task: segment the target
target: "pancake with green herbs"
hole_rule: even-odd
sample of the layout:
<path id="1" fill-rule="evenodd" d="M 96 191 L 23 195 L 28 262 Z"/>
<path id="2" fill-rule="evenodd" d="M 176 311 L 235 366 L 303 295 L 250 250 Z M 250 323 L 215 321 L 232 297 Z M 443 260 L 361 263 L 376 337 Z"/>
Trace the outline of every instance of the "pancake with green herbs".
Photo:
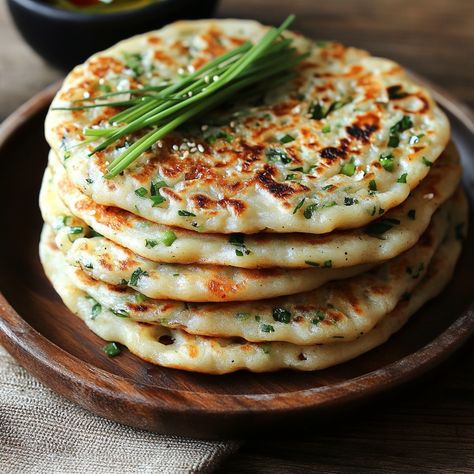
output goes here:
<path id="1" fill-rule="evenodd" d="M 146 289 L 137 283 L 134 290 L 104 283 L 109 278 L 102 276 L 101 281 L 90 277 L 90 270 L 75 268 L 65 262 L 62 266 L 73 282 L 97 302 L 99 306 L 111 309 L 115 314 L 141 322 L 158 324 L 171 328 L 182 329 L 189 333 L 205 336 L 224 337 L 240 337 L 253 342 L 272 341 L 283 341 L 304 345 L 330 342 L 334 339 L 352 340 L 369 331 L 388 313 L 393 310 L 400 300 L 407 298 L 424 275 L 435 253 L 453 222 L 459 227 L 464 224 L 466 204 L 460 191 L 434 215 L 432 222 L 419 241 L 412 249 L 372 270 L 344 280 L 330 282 L 312 291 L 275 299 L 237 303 L 204 303 L 183 304 L 177 301 L 149 299 L 144 296 Z M 51 233 L 44 238 L 54 241 L 54 237 Z M 108 271 L 100 269 L 99 273 Z"/>
<path id="2" fill-rule="evenodd" d="M 120 352 L 117 342 L 125 345 L 132 353 L 145 360 L 162 366 L 205 373 L 222 374 L 244 369 L 256 372 L 273 371 L 286 368 L 305 371 L 322 369 L 347 361 L 380 345 L 403 326 L 407 321 L 424 303 L 438 294 L 451 278 L 461 247 L 459 236 L 459 220 L 464 223 L 467 216 L 465 206 L 461 214 L 457 214 L 456 208 L 448 235 L 432 259 L 426 273 L 409 297 L 405 298 L 369 332 L 354 340 L 334 339 L 329 344 L 299 345 L 283 342 L 268 342 L 254 343 L 232 338 L 220 338 L 196 336 L 179 329 L 172 329 L 161 326 L 137 322 L 129 318 L 117 317 L 108 307 L 102 307 L 86 292 L 80 289 L 64 270 L 65 262 L 63 255 L 49 238 L 50 232 L 46 226 L 40 246 L 40 255 L 47 274 L 59 294 L 71 311 L 78 315 L 93 332 L 105 340 L 114 342 L 113 350 L 115 355 Z"/>
<path id="3" fill-rule="evenodd" d="M 246 235 L 202 234 L 184 229 L 154 223 L 127 211 L 114 207 L 99 205 L 73 185 L 52 152 L 50 156 L 50 168 L 54 170 L 54 182 L 49 183 L 51 193 L 57 193 L 69 210 L 60 211 L 72 217 L 69 225 L 90 227 L 112 241 L 132 250 L 136 254 L 153 261 L 184 264 L 193 263 L 223 265 L 245 268 L 265 268 L 270 267 L 301 268 L 322 265 L 330 260 L 333 268 L 380 262 L 394 257 L 413 246 L 427 227 L 434 212 L 454 192 L 460 177 L 461 170 L 458 152 L 451 143 L 433 166 L 428 175 L 403 203 L 387 212 L 384 216 L 365 227 L 348 231 L 341 231 L 322 236 L 311 234 L 260 234 Z"/>
<path id="4" fill-rule="evenodd" d="M 174 23 L 162 29 L 126 40 L 92 58 L 69 73 L 46 118 L 46 138 L 63 162 L 70 181 L 96 203 L 124 209 L 157 223 L 208 233 L 302 232 L 318 234 L 364 226 L 404 201 L 426 175 L 449 141 L 449 121 L 425 89 L 414 82 L 398 64 L 337 43 L 312 41 L 294 33 L 273 29 L 248 20 L 206 20 Z"/>
<path id="5" fill-rule="evenodd" d="M 40 206 L 44 219 L 56 232 L 56 245 L 64 252 L 71 263 L 80 267 L 93 278 L 117 285 L 127 285 L 137 289 L 147 296 L 153 298 L 167 298 L 185 301 L 238 301 L 255 300 L 291 294 L 316 288 L 328 281 L 350 277 L 368 269 L 371 265 L 361 265 L 344 268 L 333 269 L 329 260 L 320 267 L 311 266 L 305 269 L 277 268 L 249 269 L 218 265 L 159 263 L 144 258 L 100 235 L 88 227 L 80 220 L 66 212 L 64 205 L 52 188 L 47 184 L 51 182 L 50 173 L 46 170 L 40 195 Z M 174 237 L 168 234 L 169 240 L 166 244 L 172 245 Z"/>

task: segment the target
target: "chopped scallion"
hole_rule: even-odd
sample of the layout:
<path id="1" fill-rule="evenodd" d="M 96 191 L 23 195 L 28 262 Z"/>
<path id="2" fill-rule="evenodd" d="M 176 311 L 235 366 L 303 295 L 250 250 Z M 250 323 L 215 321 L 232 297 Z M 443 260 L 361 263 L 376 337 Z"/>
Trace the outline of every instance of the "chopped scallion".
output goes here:
<path id="1" fill-rule="evenodd" d="M 116 342 L 111 342 L 107 344 L 101 349 L 110 357 L 114 357 L 117 356 L 122 352 L 120 348 Z"/>

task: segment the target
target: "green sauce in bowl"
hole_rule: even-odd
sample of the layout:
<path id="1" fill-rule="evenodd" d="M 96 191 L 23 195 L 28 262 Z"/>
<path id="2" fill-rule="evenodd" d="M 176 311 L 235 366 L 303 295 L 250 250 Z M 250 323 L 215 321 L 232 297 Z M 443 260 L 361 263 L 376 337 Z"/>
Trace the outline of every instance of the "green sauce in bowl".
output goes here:
<path id="1" fill-rule="evenodd" d="M 66 10 L 81 13 L 112 13 L 135 9 L 142 8 L 151 4 L 159 2 L 161 0 L 50 0 L 49 3 L 56 7 Z"/>

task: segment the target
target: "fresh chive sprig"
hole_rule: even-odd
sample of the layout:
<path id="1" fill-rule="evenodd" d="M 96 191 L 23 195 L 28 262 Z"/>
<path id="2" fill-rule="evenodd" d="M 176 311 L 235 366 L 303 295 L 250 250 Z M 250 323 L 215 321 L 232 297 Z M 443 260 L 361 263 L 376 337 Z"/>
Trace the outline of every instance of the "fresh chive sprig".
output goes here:
<path id="1" fill-rule="evenodd" d="M 52 110 L 78 110 L 109 106 L 124 107 L 124 109 L 109 119 L 110 128 L 88 128 L 84 130 L 85 135 L 93 139 L 104 138 L 92 151 L 89 156 L 107 148 L 122 138 L 145 129 L 149 129 L 145 135 L 138 139 L 109 165 L 105 178 L 113 178 L 133 163 L 137 158 L 150 149 L 153 145 L 178 127 L 199 115 L 215 108 L 238 94 L 248 95 L 260 90 L 266 90 L 269 84 L 279 85 L 293 76 L 292 69 L 308 56 L 299 53 L 292 45 L 292 40 L 281 35 L 295 19 L 291 14 L 278 28 L 270 28 L 256 45 L 248 41 L 218 57 L 172 84 L 165 84 L 124 91 L 109 92 L 93 98 L 74 101 L 72 106 L 56 108 Z M 121 94 L 130 94 L 129 100 L 105 101 Z M 75 105 L 89 100 L 95 103 L 84 105 Z"/>

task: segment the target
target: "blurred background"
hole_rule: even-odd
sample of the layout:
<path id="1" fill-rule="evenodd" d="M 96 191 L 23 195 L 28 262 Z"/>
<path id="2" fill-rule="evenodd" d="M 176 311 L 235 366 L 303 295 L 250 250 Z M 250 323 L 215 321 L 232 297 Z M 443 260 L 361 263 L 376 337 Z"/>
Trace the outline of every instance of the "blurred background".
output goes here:
<path id="1" fill-rule="evenodd" d="M 474 0 L 291 0 L 221 0 L 216 13 L 218 17 L 254 18 L 265 23 L 277 24 L 291 12 L 298 16 L 293 28 L 311 37 L 321 39 L 336 39 L 348 44 L 364 48 L 376 55 L 382 55 L 396 60 L 448 90 L 456 97 L 468 105 L 474 108 Z M 0 2 L 0 62 L 2 69 L 0 76 L 1 120 L 23 102 L 47 85 L 63 76 L 62 72 L 46 64 L 23 40 L 13 25 L 5 0 Z"/>

